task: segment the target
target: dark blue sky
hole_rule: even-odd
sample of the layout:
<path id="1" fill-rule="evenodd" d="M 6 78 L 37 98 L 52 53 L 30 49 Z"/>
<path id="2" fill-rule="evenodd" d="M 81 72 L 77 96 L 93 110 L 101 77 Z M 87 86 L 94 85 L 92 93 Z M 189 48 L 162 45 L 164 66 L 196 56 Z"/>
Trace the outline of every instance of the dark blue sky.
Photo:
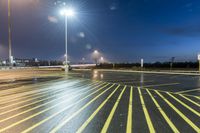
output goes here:
<path id="1" fill-rule="evenodd" d="M 102 53 L 104 57 L 110 61 L 121 62 L 134 62 L 138 61 L 142 58 L 149 62 L 158 61 L 167 61 L 173 56 L 179 61 L 183 61 L 196 60 L 197 53 L 200 52 L 200 0 L 76 0 L 70 1 L 76 11 L 76 17 L 69 19 L 69 45 L 68 49 L 70 58 L 73 61 L 79 61 L 83 57 L 90 61 L 90 55 L 93 50 L 97 49 Z M 64 52 L 64 19 L 60 16 L 58 7 L 54 4 L 54 0 L 12 0 L 12 41 L 14 57 L 26 58 L 53 59 L 62 59 Z M 7 40 L 7 0 L 0 0 L 0 58 L 5 58 L 8 56 L 7 47 L 8 43 Z"/>

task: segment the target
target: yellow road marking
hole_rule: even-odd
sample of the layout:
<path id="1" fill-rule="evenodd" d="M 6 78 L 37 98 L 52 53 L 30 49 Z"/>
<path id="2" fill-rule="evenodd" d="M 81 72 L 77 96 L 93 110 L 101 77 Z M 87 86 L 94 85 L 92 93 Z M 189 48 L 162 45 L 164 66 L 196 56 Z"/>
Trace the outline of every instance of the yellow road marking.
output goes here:
<path id="1" fill-rule="evenodd" d="M 117 108 L 123 94 L 126 88 L 126 87 L 125 85 L 119 96 L 116 102 L 115 103 L 115 104 L 112 109 L 103 127 L 101 131 L 101 133 L 106 133 L 112 119 Z"/>
<path id="2" fill-rule="evenodd" d="M 179 94 L 180 96 L 194 104 L 198 106 L 199 108 L 200 106 L 200 104 L 199 104 L 192 100 L 181 94 Z"/>
<path id="3" fill-rule="evenodd" d="M 21 99 L 24 98 L 22 99 L 26 98 L 27 100 L 23 100 L 18 102 L 16 102 L 12 104 L 7 105 L 2 107 L 0 107 L 0 109 L 2 109 L 15 105 L 23 103 L 36 99 L 43 97 L 50 94 L 48 94 L 50 90 L 51 92 L 52 89 L 49 89 L 49 90 L 47 90 L 43 92 L 44 91 L 40 92 L 37 92 L 35 96 L 35 94 L 26 96 L 21 98 Z M 75 86 L 72 85 L 68 86 L 62 86 L 62 87 L 61 89 L 59 85 L 58 87 L 60 88 L 55 88 L 57 89 L 52 91 L 52 92 L 57 93 L 62 91 L 67 87 L 82 87 L 83 85 L 82 86 L 78 85 L 80 86 Z M 95 83 L 85 84 L 84 85 L 85 86 L 89 86 L 87 85 L 92 86 L 94 84 L 96 84 L 96 81 Z M 7 103 L 13 101 L 20 100 L 18 99 L 15 99 L 11 100 L 7 100 Z M 31 98 L 27 99 L 28 97 L 32 97 Z M 3 104 L 2 101 L 0 104 Z M 12 97 L 11 95 L 10 97 Z M 36 97 L 33 97 L 34 96 Z"/>
<path id="4" fill-rule="evenodd" d="M 66 95 L 65 95 L 61 97 L 60 97 L 45 103 L 37 106 L 24 111 L 14 115 L 6 118 L 2 120 L 0 120 L 0 123 L 10 119 L 18 116 L 31 111 L 39 108 L 45 105 L 53 102 L 59 99 L 66 97 Z M 58 106 L 58 105 L 63 103 L 67 101 L 61 101 L 60 103 L 56 104 L 51 107 L 50 107 L 46 109 L 50 109 L 56 106 Z M 78 91 L 75 93 L 79 93 L 86 90 L 87 89 L 83 89 Z M 97 88 L 99 86 L 96 87 L 85 92 L 83 93 L 86 93 Z M 76 96 L 71 98 L 71 99 L 79 96 L 80 95 L 82 94 L 79 94 L 77 95 Z M 105 87 L 109 84 L 104 85 L 106 86 L 102 86 Z M 69 100 L 68 98 L 67 100 Z"/>
<path id="5" fill-rule="evenodd" d="M 83 124 L 77 131 L 76 133 L 82 133 L 83 131 L 92 120 L 96 115 L 103 107 L 112 96 L 118 89 L 120 86 L 119 84 L 115 89 L 103 102 L 92 114 Z"/>
<path id="6" fill-rule="evenodd" d="M 172 122 L 170 119 L 163 110 L 160 106 L 156 100 L 152 95 L 148 89 L 146 89 L 146 90 L 150 96 L 157 108 L 162 115 L 163 117 L 166 121 L 173 131 L 175 133 L 179 133 L 178 129 L 176 127 Z"/>
<path id="7" fill-rule="evenodd" d="M 147 87 L 155 87 L 158 86 L 156 87 L 161 86 L 166 86 L 177 85 L 181 83 L 170 83 L 168 84 L 160 84 L 150 85 L 142 86 L 146 88 Z"/>
<path id="8" fill-rule="evenodd" d="M 200 100 L 200 97 L 196 96 L 194 97 Z"/>
<path id="9" fill-rule="evenodd" d="M 155 129 L 154 128 L 150 117 L 147 109 L 142 95 L 140 88 L 138 87 L 139 94 L 141 103 L 144 113 L 147 123 L 150 133 L 155 133 Z"/>
<path id="10" fill-rule="evenodd" d="M 36 99 L 41 98 L 47 95 L 50 95 L 48 94 L 44 94 L 40 96 L 36 96 L 32 98 L 17 102 L 11 104 L 1 107 L 0 106 L 0 110 L 3 109 L 16 105 L 28 102 Z M 53 92 L 55 92 L 56 93 L 63 90 L 65 87 L 69 87 L 71 86 L 66 86 L 61 88 L 60 88 Z M 44 93 L 44 92 L 40 92 L 42 93 L 38 92 L 37 95 L 39 95 L 43 93 Z M 54 95 L 49 97 L 48 98 L 54 97 Z M 48 89 L 46 92 L 45 90 L 45 93 L 48 93 Z M 45 99 L 47 99 L 46 97 Z M 44 100 L 43 98 L 42 100 Z M 39 101 L 41 101 L 40 99 Z"/>
<path id="11" fill-rule="evenodd" d="M 24 86 L 20 86 L 22 87 L 16 87 L 11 89 L 5 90 L 0 91 L 0 95 L 2 98 L 2 95 L 6 95 L 10 94 L 11 95 L 10 93 L 15 93 L 19 92 L 19 94 L 22 88 L 23 90 Z M 30 90 L 35 87 L 40 87 L 47 86 L 51 83 L 47 82 L 49 83 L 40 83 L 36 84 L 26 85 L 26 90 Z M 41 90 L 42 90 L 42 88 L 38 89 Z M 61 82 L 65 82 L 67 81 L 63 81 Z"/>
<path id="12" fill-rule="evenodd" d="M 161 94 L 156 90 L 153 90 L 169 105 L 182 119 L 183 119 L 197 132 L 199 132 L 200 130 L 193 122 L 189 119 L 179 110 L 170 102 Z"/>
<path id="13" fill-rule="evenodd" d="M 65 117 L 63 121 L 50 131 L 50 133 L 55 133 L 61 128 L 68 122 L 82 111 L 96 100 L 105 93 L 112 88 L 115 84 L 114 84 L 102 92 L 94 98 L 91 100 L 77 111 L 73 114 L 69 116 Z"/>
<path id="14" fill-rule="evenodd" d="M 1 96 L 0 101 L 0 103 L 5 102 L 12 101 L 18 98 L 24 96 L 22 97 L 27 97 L 27 95 L 33 94 L 37 94 L 47 92 L 50 90 L 54 90 L 55 88 L 56 87 L 52 87 L 57 84 L 52 84 L 52 86 L 49 86 L 44 85 L 43 88 L 38 89 L 38 88 L 35 90 L 30 90 L 31 88 L 27 91 L 25 91 L 20 92 L 20 91 L 15 94 L 10 94 L 7 96 Z M 12 89 L 8 90 L 10 91 L 14 90 Z M 66 83 L 71 83 L 69 82 L 63 82 Z M 19 89 L 23 89 L 25 88 L 21 88 Z M 42 85 L 39 86 L 42 87 Z M 33 86 L 32 89 L 34 88 Z M 59 85 L 58 83 L 57 85 Z M 26 89 L 27 90 L 27 86 Z"/>
<path id="15" fill-rule="evenodd" d="M 63 112 L 68 109 L 72 107 L 86 99 L 96 93 L 103 89 L 110 84 L 108 82 L 106 85 L 91 93 L 83 98 L 72 104 L 64 108 L 48 117 L 39 122 L 32 126 L 22 132 L 23 133 L 27 133 L 37 127 L 51 119 Z M 41 111 L 43 112 L 38 112 L 38 113 L 33 115 L 28 118 L 29 119 L 34 117 L 46 111 Z M 47 112 L 49 109 L 46 109 Z M 82 94 L 77 94 L 80 95 Z M 93 88 L 92 90 L 94 90 Z"/>
<path id="16" fill-rule="evenodd" d="M 30 92 L 26 93 L 22 92 L 24 93 L 22 93 L 10 95 L 8 96 L 10 97 L 6 98 L 4 97 L 1 101 L 0 99 L 0 104 L 4 104 L 10 102 L 23 99 L 32 98 L 32 97 L 36 98 L 38 96 L 42 95 L 46 95 L 46 93 L 47 93 L 51 90 L 55 92 L 57 92 L 57 89 L 56 91 L 54 86 L 53 88 L 48 88 L 44 90 L 41 90 L 40 92 L 36 92 L 33 94 L 28 93 Z M 59 92 L 60 91 L 64 88 L 59 88 Z M 64 86 L 66 87 L 70 87 L 74 85 L 69 85 L 71 86 Z M 93 83 L 91 84 L 94 84 L 96 83 L 96 81 Z M 75 86 L 77 87 L 81 86 L 79 85 L 80 86 Z M 69 82 L 64 82 L 67 83 Z"/>
<path id="17" fill-rule="evenodd" d="M 173 94 L 168 93 L 167 94 L 179 103 L 189 110 L 195 114 L 200 117 L 200 113 L 199 113 L 195 110 L 190 107 L 186 104 L 184 103 L 180 100 L 172 95 Z"/>
<path id="18" fill-rule="evenodd" d="M 183 91 L 176 92 L 176 94 L 179 94 L 189 92 L 196 91 L 200 90 L 200 88 L 196 89 L 194 89 Z"/>
<path id="19" fill-rule="evenodd" d="M 126 133 L 132 133 L 132 102 L 133 98 L 132 100 L 133 96 L 133 87 L 131 87 L 130 90 L 129 105 L 128 110 L 128 115 L 127 122 Z"/>
<path id="20" fill-rule="evenodd" d="M 31 103 L 20 106 L 12 109 L 7 110 L 9 111 L 5 111 L 1 113 L 0 114 L 1 115 L 3 115 L 10 112 L 23 108 L 28 106 L 33 105 L 40 102 L 47 100 L 54 97 L 58 97 L 59 95 L 64 95 L 62 96 L 59 98 L 65 97 L 65 95 L 62 94 L 69 94 L 69 93 L 73 92 L 74 93 L 71 89 L 71 92 L 69 91 L 67 91 L 61 94 L 62 93 L 52 95 L 52 96 L 47 97 L 36 101 Z M 39 97 L 35 97 L 37 98 L 30 99 L 23 101 L 15 103 L 17 104 L 12 104 L 9 106 L 10 105 L 0 108 L 1 109 L 2 109 L 15 105 L 30 101 L 34 100 L 35 99 L 39 98 Z M 92 87 L 93 86 L 93 82 L 92 84 L 88 84 L 87 87 Z M 42 96 L 41 97 L 42 97 L 46 96 L 44 95 Z M 80 88 L 79 86 L 78 88 Z"/>

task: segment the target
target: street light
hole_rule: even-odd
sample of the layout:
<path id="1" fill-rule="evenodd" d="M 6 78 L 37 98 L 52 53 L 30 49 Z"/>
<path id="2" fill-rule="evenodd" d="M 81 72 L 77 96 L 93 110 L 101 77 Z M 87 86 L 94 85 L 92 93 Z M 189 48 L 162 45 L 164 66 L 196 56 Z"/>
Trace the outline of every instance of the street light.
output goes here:
<path id="1" fill-rule="evenodd" d="M 100 59 L 101 64 L 102 63 L 104 63 L 104 58 L 102 56 Z"/>
<path id="2" fill-rule="evenodd" d="M 66 54 L 65 59 L 66 64 L 65 71 L 66 72 L 68 72 L 68 66 L 69 68 L 68 63 L 67 55 L 68 57 L 67 52 L 68 54 L 67 50 L 68 38 L 67 30 L 68 28 L 67 27 L 68 23 L 68 19 L 69 17 L 73 17 L 75 14 L 75 13 L 72 8 L 65 8 L 61 10 L 60 13 L 61 15 L 65 17 L 65 56 Z"/>
<path id="3" fill-rule="evenodd" d="M 9 63 L 12 68 L 13 61 L 12 50 L 11 42 L 12 44 L 11 39 L 11 2 L 12 1 L 8 0 L 8 43 L 9 47 L 8 45 L 9 49 Z"/>
<path id="4" fill-rule="evenodd" d="M 96 65 L 97 67 L 98 62 L 99 54 L 98 50 L 94 50 L 93 55 L 92 55 Z"/>

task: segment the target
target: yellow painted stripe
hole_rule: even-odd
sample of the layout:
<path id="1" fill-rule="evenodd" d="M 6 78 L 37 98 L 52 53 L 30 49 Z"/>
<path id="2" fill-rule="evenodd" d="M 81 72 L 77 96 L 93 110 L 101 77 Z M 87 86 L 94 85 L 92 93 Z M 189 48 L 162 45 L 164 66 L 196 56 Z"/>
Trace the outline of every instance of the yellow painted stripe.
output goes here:
<path id="1" fill-rule="evenodd" d="M 27 97 L 25 98 L 32 96 L 43 93 L 46 93 L 50 90 L 54 90 L 55 88 L 56 87 L 52 87 L 56 85 L 60 85 L 56 83 L 57 84 L 52 84 L 52 86 L 51 86 L 43 85 L 44 86 L 40 85 L 40 87 L 44 87 L 39 89 L 37 88 L 38 89 L 34 89 L 34 87 L 28 89 L 28 91 L 25 91 L 20 92 L 20 91 L 15 94 L 9 94 L 9 96 L 0 96 L 0 104 L 6 103 L 11 101 L 15 101 L 15 100 L 24 98 Z M 22 90 L 24 90 L 24 88 L 19 88 Z M 9 89 L 9 91 L 11 91 L 14 89 Z M 63 82 L 66 83 L 71 83 L 69 82 Z M 27 90 L 27 86 L 26 89 Z"/>
<path id="2" fill-rule="evenodd" d="M 196 91 L 200 90 L 200 88 L 196 89 L 194 89 L 183 91 L 176 92 L 176 94 L 179 94 L 189 92 Z"/>
<path id="3" fill-rule="evenodd" d="M 149 87 L 153 87 L 166 86 L 177 85 L 181 83 L 170 83 L 168 84 L 161 84 L 149 85 L 143 86 L 143 88 Z"/>
<path id="4" fill-rule="evenodd" d="M 1 97 L 5 96 L 9 94 L 10 95 L 15 95 L 15 93 L 19 93 L 23 92 L 23 93 L 25 92 L 21 90 L 25 90 L 24 89 L 25 86 L 27 91 L 25 91 L 26 92 L 30 92 L 28 91 L 32 92 L 32 89 L 36 87 L 38 88 L 41 87 L 46 86 L 50 86 L 48 85 L 52 82 L 48 82 L 46 83 L 42 83 L 34 84 L 23 86 L 18 87 L 6 90 L 1 91 L 0 94 Z M 39 91 L 44 90 L 46 89 L 41 88 L 34 91 L 38 91 L 39 89 Z M 1 98 L 0 100 L 1 102 Z"/>
<path id="5" fill-rule="evenodd" d="M 74 103 L 69 105 L 70 106 L 67 106 L 59 111 L 53 114 L 39 122 L 32 126 L 22 132 L 22 133 L 26 133 L 30 132 L 30 131 L 46 122 L 51 119 L 63 112 L 68 109 L 78 104 L 84 100 L 95 94 L 109 85 L 109 83 L 107 83 L 107 84 L 97 90 L 93 92 L 81 99 Z M 29 120 L 30 119 L 38 115 L 43 113 L 44 112 L 46 111 L 41 111 L 43 112 L 38 112 L 38 113 L 32 116 L 30 116 Z M 92 90 L 96 89 L 96 87 L 92 89 Z M 50 109 L 45 110 L 47 111 Z M 87 90 L 86 94 L 88 92 Z M 82 94 L 77 94 L 80 95 Z"/>
<path id="6" fill-rule="evenodd" d="M 115 89 L 106 99 L 106 100 L 103 101 L 103 102 L 92 114 L 83 124 L 77 131 L 76 133 L 82 133 L 83 131 L 92 120 L 96 115 L 104 106 L 107 102 L 118 89 L 120 86 L 119 84 Z"/>
<path id="7" fill-rule="evenodd" d="M 150 96 L 157 108 L 162 115 L 165 120 L 171 128 L 174 133 L 179 133 L 179 131 L 176 127 L 172 122 L 170 119 L 163 110 L 160 106 L 156 100 L 152 95 L 150 91 L 147 89 L 146 90 Z"/>
<path id="8" fill-rule="evenodd" d="M 55 133 L 61 128 L 68 122 L 80 113 L 87 107 L 95 101 L 101 96 L 113 87 L 115 84 L 114 84 L 102 92 L 94 98 L 91 100 L 77 111 L 71 115 L 64 118 L 64 120 L 54 128 L 49 132 L 51 133 Z"/>
<path id="9" fill-rule="evenodd" d="M 103 127 L 101 131 L 101 133 L 106 133 L 112 119 L 117 108 L 123 94 L 126 88 L 126 87 L 125 85 L 119 96 L 112 109 Z"/>
<path id="10" fill-rule="evenodd" d="M 0 129 L 0 133 L 2 130 L 6 130 L 13 127 L 14 126 L 15 126 L 21 123 L 34 117 L 39 115 L 40 114 L 41 114 L 60 105 L 61 104 L 62 104 L 69 101 L 70 100 L 71 100 L 84 94 L 96 89 L 98 87 L 95 87 L 87 91 L 83 90 L 80 90 L 80 92 L 79 91 L 78 95 L 75 96 L 67 99 L 67 100 L 62 101 L 50 107 L 43 110 L 28 117 L 26 117 L 26 118 L 19 121 L 15 123 L 14 123 L 7 127 L 2 129 L 1 131 Z M 10 117 L 6 118 L 2 120 L 0 120 L 0 123 L 10 119 L 16 117 L 20 115 L 36 109 L 43 106 L 44 105 L 39 105 L 39 106 L 32 108 L 17 114 Z M 101 90 L 107 86 L 109 85 L 109 83 L 105 85 L 99 89 L 89 95 L 88 97 Z M 82 93 L 80 93 L 81 91 L 86 91 Z"/>
<path id="11" fill-rule="evenodd" d="M 180 96 L 194 104 L 199 107 L 200 107 L 200 104 L 199 104 L 192 100 L 181 94 L 179 94 Z"/>
<path id="12" fill-rule="evenodd" d="M 200 97 L 196 96 L 194 97 L 200 100 Z"/>
<path id="13" fill-rule="evenodd" d="M 155 133 L 155 129 L 154 128 L 150 117 L 147 109 L 142 95 L 140 88 L 138 87 L 139 94 L 141 103 L 144 113 L 147 123 L 149 130 L 150 133 Z"/>
<path id="14" fill-rule="evenodd" d="M 44 91 L 35 93 L 37 94 L 37 96 L 31 95 L 28 96 L 32 98 L 27 99 L 27 96 L 26 98 L 25 96 L 26 100 L 18 101 L 20 102 L 15 102 L 5 106 L 1 107 L 0 106 L 0 110 L 3 109 L 16 105 L 24 103 L 29 101 L 43 97 L 50 94 L 49 93 L 49 92 L 53 89 L 48 89 L 50 90 L 46 90 L 44 93 Z M 65 87 L 73 87 L 73 85 L 69 86 L 63 86 L 60 88 L 55 88 L 57 89 L 52 91 L 55 93 L 57 93 L 65 89 L 67 88 Z M 96 83 L 91 83 L 89 84 L 84 84 L 84 86 L 90 86 Z M 11 101 L 7 99 L 7 102 L 9 102 Z M 77 87 L 83 87 L 81 86 L 74 86 Z M 17 99 L 13 99 L 16 101 L 17 101 Z M 2 103 L 3 102 L 0 103 L 1 105 Z M 24 98 L 23 96 L 22 98 Z"/>
<path id="15" fill-rule="evenodd" d="M 10 109 L 1 113 L 0 114 L 0 115 L 4 115 L 5 114 L 19 109 L 30 106 L 31 105 L 33 105 L 46 100 L 50 99 L 54 97 L 58 97 L 60 95 L 62 96 L 60 98 L 58 99 L 65 97 L 65 95 L 63 95 L 64 94 L 68 94 L 68 96 L 70 92 L 71 94 L 72 90 L 71 92 L 65 91 L 67 92 L 62 93 L 63 94 L 61 95 L 61 92 L 60 94 L 57 94 L 51 96 L 38 100 L 34 101 L 36 102 L 31 102 L 31 103 L 16 107 L 17 108 Z M 11 104 L 13 107 L 13 105 L 17 105 L 22 103 L 34 100 L 36 98 L 32 98 L 34 99 L 31 99 L 19 102 L 16 102 L 16 104 Z M 8 106 L 10 105 L 6 106 L 5 106 L 1 108 L 0 109 L 3 109 L 11 106 Z M 89 84 L 86 86 L 91 87 L 94 85 Z M 73 93 L 77 93 L 75 92 L 73 92 Z M 37 96 L 36 100 L 38 98 Z M 45 96 L 40 96 L 43 97 Z"/>
<path id="16" fill-rule="evenodd" d="M 184 103 L 180 100 L 171 94 L 167 92 L 167 94 L 179 103 L 189 110 L 195 114 L 200 117 L 200 113 L 199 113 L 195 110 L 190 107 L 186 104 Z"/>
<path id="17" fill-rule="evenodd" d="M 128 115 L 127 122 L 126 133 L 132 133 L 132 107 L 133 93 L 133 87 L 131 87 L 130 90 L 129 105 L 128 110 Z"/>
<path id="18" fill-rule="evenodd" d="M 189 119 L 179 110 L 170 102 L 161 94 L 156 90 L 153 90 L 169 105 L 182 119 L 183 119 L 197 132 L 199 132 L 200 130 L 193 122 Z"/>
<path id="19" fill-rule="evenodd" d="M 42 95 L 47 95 L 49 92 L 50 91 L 52 90 L 54 92 L 61 91 L 63 88 L 64 87 L 71 87 L 74 85 L 70 85 L 65 86 L 61 86 L 63 87 L 61 89 L 60 86 L 58 89 L 57 86 L 55 91 L 55 87 L 49 87 L 41 90 L 40 88 L 39 91 L 33 92 L 34 94 L 28 92 L 27 95 L 26 92 L 15 94 L 11 95 L 10 94 L 8 98 L 3 97 L 3 98 L 4 99 L 0 100 L 0 104 L 4 104 L 10 102 L 16 101 L 19 100 L 26 99 L 34 97 L 35 98 Z M 63 82 L 67 84 L 68 83 L 70 83 L 70 81 L 68 82 Z M 95 84 L 96 82 L 92 83 L 90 84 Z M 80 85 L 81 83 L 80 81 L 80 83 L 78 82 Z M 85 85 L 86 85 L 85 81 L 84 84 Z M 81 86 L 79 85 L 80 86 L 75 86 L 77 87 Z M 24 95 L 25 93 L 26 95 Z"/>

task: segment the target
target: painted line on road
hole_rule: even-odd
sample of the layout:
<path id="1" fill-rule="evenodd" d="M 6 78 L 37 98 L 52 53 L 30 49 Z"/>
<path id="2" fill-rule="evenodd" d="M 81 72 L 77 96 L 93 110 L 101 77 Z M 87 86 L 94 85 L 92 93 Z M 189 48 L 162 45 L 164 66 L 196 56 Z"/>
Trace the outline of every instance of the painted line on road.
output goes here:
<path id="1" fill-rule="evenodd" d="M 131 87 L 130 90 L 129 104 L 128 109 L 128 116 L 127 120 L 126 133 L 132 133 L 132 106 L 133 102 L 132 104 L 133 100 L 133 87 Z"/>
<path id="2" fill-rule="evenodd" d="M 0 91 L 0 95 L 1 97 L 5 95 L 12 95 L 9 93 L 17 93 L 19 91 L 20 92 L 22 88 L 23 90 L 24 86 L 20 86 L 22 87 L 15 87 L 11 90 L 12 89 L 4 90 Z M 31 89 L 35 87 L 38 87 L 36 88 L 48 85 L 51 83 L 52 85 L 52 80 L 51 82 L 49 81 L 46 82 L 44 83 L 45 82 L 41 82 L 37 84 L 26 85 L 27 88 L 25 89 Z M 57 80 L 55 81 L 54 79 L 54 82 L 59 81 Z M 65 82 L 67 81 L 63 81 L 60 83 Z"/>
<path id="3" fill-rule="evenodd" d="M 180 100 L 172 95 L 173 94 L 168 93 L 167 94 L 179 103 L 186 108 L 195 114 L 200 117 L 200 113 L 199 113 L 195 110 L 190 107 L 186 104 L 184 103 Z"/>
<path id="4" fill-rule="evenodd" d="M 146 88 L 141 88 L 141 90 L 147 89 L 150 90 L 155 91 L 156 90 L 160 92 L 169 93 L 176 95 L 179 95 L 175 92 L 167 91 L 160 90 L 158 89 Z M 182 94 L 182 95 L 195 98 L 200 100 L 200 97 L 193 95 L 186 94 Z M 134 85 L 133 87 L 135 87 Z M 138 85 L 138 87 L 139 87 L 139 86 Z"/>
<path id="5" fill-rule="evenodd" d="M 33 105 L 46 100 L 50 99 L 54 97 L 58 97 L 60 94 L 62 98 L 63 96 L 62 95 L 64 94 L 65 97 L 65 94 L 69 94 L 67 95 L 72 94 L 70 93 L 74 91 L 72 89 L 71 92 L 67 91 L 63 93 L 61 94 L 62 93 L 56 94 L 55 94 L 51 96 L 38 100 L 35 101 L 21 106 L 15 107 L 17 108 L 10 109 L 7 111 L 3 111 L 5 112 L 0 113 L 0 115 L 4 115 L 5 114 L 19 109 L 30 106 L 31 105 Z M 85 86 L 77 87 L 79 88 L 86 87 L 90 87 L 94 86 L 93 83 L 91 84 L 89 84 Z M 14 105 L 16 105 L 20 103 L 18 103 Z M 95 86 L 98 85 L 97 83 Z M 22 100 L 21 104 L 23 102 Z M 81 89 L 84 90 L 86 89 Z M 13 104 L 11 104 L 12 105 L 13 107 Z M 33 100 L 32 98 L 31 100 Z M 25 102 L 27 102 L 26 100 Z"/>
<path id="6" fill-rule="evenodd" d="M 20 93 L 20 91 L 16 93 L 12 94 L 5 94 L 9 96 L 1 96 L 0 101 L 0 102 L 5 101 L 9 101 L 7 100 L 13 99 L 24 96 L 24 97 L 31 94 L 35 94 L 51 90 L 56 89 L 52 86 L 63 84 L 61 83 L 72 83 L 69 81 L 61 82 L 60 84 L 56 83 L 57 84 L 51 84 L 51 86 L 50 88 L 48 84 L 48 86 L 46 85 L 40 85 L 40 87 L 44 87 L 39 89 L 37 88 L 36 90 L 32 90 L 35 89 L 35 85 L 32 85 L 32 87 L 28 86 L 29 87 L 25 86 L 23 87 L 17 88 L 19 89 L 23 89 L 21 90 L 25 89 L 25 88 L 26 87 L 26 89 L 29 89 L 28 91 L 21 91 Z M 9 90 L 12 91 L 13 91 L 14 93 L 15 87 L 13 90 Z M 75 84 L 77 81 L 74 81 Z"/>
<path id="7" fill-rule="evenodd" d="M 162 115 L 165 120 L 173 131 L 175 133 L 179 133 L 179 131 L 170 119 L 163 110 L 158 103 L 151 93 L 147 88 L 146 90 L 150 96 L 152 100 L 156 106 L 159 111 Z"/>
<path id="8" fill-rule="evenodd" d="M 48 95 L 49 92 L 53 92 L 57 93 L 63 90 L 64 87 L 70 87 L 74 86 L 72 87 L 78 87 L 82 86 L 80 85 L 82 82 L 79 83 L 78 81 L 78 85 L 71 85 L 71 84 L 70 82 L 70 86 L 69 85 L 65 86 L 61 86 L 63 87 L 58 89 L 56 86 L 56 91 L 54 86 L 54 88 L 50 88 L 47 90 L 43 91 L 28 95 L 22 96 L 18 94 L 15 94 L 15 97 L 17 98 L 7 99 L 6 99 L 1 102 L 0 100 L 0 105 L 3 104 L 8 104 L 8 102 L 13 102 L 14 100 L 16 105 L 16 101 L 24 99 L 30 98 L 31 100 L 31 98 L 34 99 L 36 99 L 42 96 Z M 84 85 L 87 85 L 87 83 L 84 83 Z M 97 82 L 92 83 L 94 84 Z M 14 96 L 9 96 L 12 97 Z M 17 96 L 19 97 L 16 97 Z M 35 98 L 33 98 L 32 97 L 33 97 Z"/>
<path id="9" fill-rule="evenodd" d="M 196 99 L 200 100 L 200 97 L 199 96 L 195 96 Z"/>
<path id="10" fill-rule="evenodd" d="M 166 84 L 161 84 L 149 85 L 143 86 L 143 88 L 150 87 L 155 87 L 166 86 L 179 85 L 181 83 L 170 83 Z"/>
<path id="11" fill-rule="evenodd" d="M 12 103 L 8 105 L 1 107 L 0 108 L 1 109 L 9 107 L 15 105 L 23 103 L 36 99 L 49 95 L 49 91 L 50 92 L 56 93 L 61 92 L 67 88 L 70 87 L 82 87 L 83 85 L 85 86 L 90 85 L 90 86 L 99 82 L 95 82 L 88 84 L 88 81 L 86 84 L 85 82 L 82 86 L 81 83 L 77 83 L 78 84 L 74 85 L 76 83 L 72 84 L 69 85 L 65 84 L 67 85 L 58 86 L 48 90 L 40 92 L 37 92 L 35 96 L 34 94 L 19 98 L 19 99 L 15 98 L 17 99 L 10 100 L 7 99 L 7 102 L 0 102 L 0 106 L 2 104 L 6 104 L 4 103 L 8 104 L 8 102 L 12 102 L 13 100 L 16 102 L 12 104 Z M 16 101 L 20 99 L 23 99 L 25 98 L 25 100 L 17 102 Z"/>
<path id="12" fill-rule="evenodd" d="M 60 129 L 68 122 L 80 113 L 91 104 L 95 101 L 101 96 L 104 94 L 114 86 L 116 84 L 114 84 L 102 92 L 94 98 L 91 100 L 77 111 L 71 115 L 64 118 L 64 120 L 54 128 L 49 132 L 51 133 L 55 133 Z"/>
<path id="13" fill-rule="evenodd" d="M 199 132 L 200 131 L 200 127 L 199 129 L 198 126 L 197 126 L 188 118 L 179 110 L 170 102 L 160 93 L 156 90 L 153 90 L 169 105 L 182 119 L 183 119 L 197 132 Z"/>
<path id="14" fill-rule="evenodd" d="M 194 89 L 183 91 L 176 92 L 176 94 L 178 94 L 190 92 L 196 91 L 200 90 L 200 88 L 196 88 L 198 89 Z"/>
<path id="15" fill-rule="evenodd" d="M 124 86 L 124 87 L 117 99 L 117 100 L 114 105 L 105 123 L 101 131 L 101 133 L 106 133 L 108 129 L 113 117 L 116 110 L 121 99 L 123 94 L 126 89 L 127 86 Z"/>
<path id="16" fill-rule="evenodd" d="M 150 133 L 155 133 L 155 130 L 150 117 L 147 109 L 142 95 L 140 88 L 138 86 L 138 90 L 141 103 L 144 113 L 146 120 L 149 130 Z"/>
<path id="17" fill-rule="evenodd" d="M 178 95 L 185 99 L 189 101 L 199 107 L 200 107 L 200 103 L 199 105 L 198 103 L 194 101 L 189 98 L 188 98 L 185 96 L 181 94 Z"/>
<path id="18" fill-rule="evenodd" d="M 120 86 L 119 84 L 112 93 L 104 100 L 101 104 L 92 114 L 83 124 L 76 132 L 77 133 L 82 133 L 83 131 L 87 126 L 93 119 L 97 114 L 104 106 L 107 102 L 114 94 L 118 89 Z"/>
<path id="19" fill-rule="evenodd" d="M 45 105 L 46 105 L 55 101 L 63 98 L 67 96 L 68 95 L 64 95 L 64 96 L 57 98 L 47 102 L 34 107 L 27 110 L 26 110 L 14 115 L 1 120 L 0 119 L 0 123 L 1 123 L 8 120 L 21 115 L 31 111 L 39 108 L 44 106 Z M 84 93 L 83 94 L 87 92 L 95 89 L 102 85 L 106 84 L 104 83 L 102 83 L 102 84 L 85 92 L 82 92 Z M 67 101 L 62 101 L 59 103 L 54 105 L 54 106 L 48 108 L 50 108 L 51 110 L 52 107 L 57 106 Z M 76 93 L 84 91 L 87 89 L 89 88 L 87 88 L 74 92 Z M 81 95 L 83 93 L 77 95 L 77 96 Z M 106 87 L 108 84 L 105 85 L 105 86 Z"/>
<path id="20" fill-rule="evenodd" d="M 68 109 L 69 109 L 74 106 L 78 104 L 84 100 L 98 92 L 103 89 L 109 85 L 111 84 L 107 83 L 106 85 L 91 93 L 83 98 L 82 98 L 76 102 L 68 106 L 53 114 L 49 116 L 41 121 L 30 127 L 22 132 L 23 133 L 27 133 L 39 126 L 53 118 L 61 113 L 62 113 Z M 29 119 L 30 119 L 49 110 L 50 109 L 46 109 L 45 111 L 38 112 L 38 113 L 33 115 L 28 118 Z M 93 88 L 92 90 L 94 90 Z M 81 95 L 80 93 L 79 95 Z"/>

